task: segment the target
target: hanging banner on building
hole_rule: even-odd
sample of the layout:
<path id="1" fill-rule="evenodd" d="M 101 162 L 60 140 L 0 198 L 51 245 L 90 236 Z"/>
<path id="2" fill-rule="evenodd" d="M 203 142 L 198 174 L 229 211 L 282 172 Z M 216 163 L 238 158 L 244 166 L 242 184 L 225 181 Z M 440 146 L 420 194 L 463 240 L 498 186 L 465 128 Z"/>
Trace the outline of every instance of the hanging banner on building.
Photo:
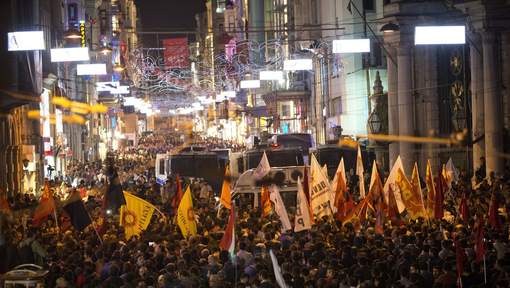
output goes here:
<path id="1" fill-rule="evenodd" d="M 190 63 L 189 59 L 190 55 L 187 37 L 182 37 L 178 38 L 170 38 L 162 40 L 164 49 L 164 64 L 167 69 L 182 69 L 190 67 Z"/>

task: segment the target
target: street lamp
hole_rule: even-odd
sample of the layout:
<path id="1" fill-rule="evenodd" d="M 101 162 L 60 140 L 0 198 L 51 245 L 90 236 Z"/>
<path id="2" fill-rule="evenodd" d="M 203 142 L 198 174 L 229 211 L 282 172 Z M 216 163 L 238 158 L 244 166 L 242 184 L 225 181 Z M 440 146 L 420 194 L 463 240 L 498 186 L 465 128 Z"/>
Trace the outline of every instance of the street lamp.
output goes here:
<path id="1" fill-rule="evenodd" d="M 391 33 L 395 32 L 400 31 L 400 26 L 394 23 L 390 22 L 381 27 L 380 31 L 384 33 Z"/>
<path id="2" fill-rule="evenodd" d="M 79 31 L 73 28 L 70 28 L 69 30 L 65 32 L 64 37 L 66 39 L 81 39 L 82 36 Z"/>

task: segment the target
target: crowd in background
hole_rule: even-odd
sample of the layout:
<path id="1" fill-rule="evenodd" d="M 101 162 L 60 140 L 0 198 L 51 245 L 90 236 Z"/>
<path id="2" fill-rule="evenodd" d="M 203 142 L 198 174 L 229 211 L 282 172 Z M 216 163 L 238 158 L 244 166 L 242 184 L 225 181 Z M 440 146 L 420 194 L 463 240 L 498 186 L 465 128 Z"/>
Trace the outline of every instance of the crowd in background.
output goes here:
<path id="1" fill-rule="evenodd" d="M 411 222 L 403 215 L 404 222 L 400 225 L 385 224 L 383 234 L 375 233 L 373 214 L 359 227 L 332 219 L 316 219 L 311 231 L 281 233 L 281 223 L 276 214 L 261 218 L 261 212 L 245 203 L 238 203 L 235 227 L 235 256 L 221 250 L 219 244 L 228 221 L 228 210 L 217 211 L 217 202 L 214 196 L 219 194 L 204 181 L 183 179 L 183 187 L 190 185 L 198 229 L 197 235 L 185 240 L 174 222 L 175 208 L 170 204 L 178 189 L 173 178 L 163 185 L 156 184 L 151 158 L 160 150 L 152 148 L 163 143 L 159 137 L 141 142 L 139 148 L 148 153 L 114 155 L 114 165 L 124 189 L 154 204 L 165 216 L 154 215 L 148 228 L 138 237 L 127 239 L 115 213 L 105 216 L 102 212 L 102 199 L 108 184 L 109 170 L 97 163 L 76 164 L 68 178 L 55 180 L 50 183 L 55 199 L 62 200 L 75 190 L 84 190 L 87 208 L 95 222 L 80 233 L 71 227 L 60 227 L 51 216 L 39 227 L 32 227 L 30 210 L 25 210 L 20 214 L 1 212 L 0 220 L 0 274 L 20 263 L 34 263 L 42 265 L 49 270 L 45 287 L 277 287 L 269 253 L 270 249 L 275 253 L 284 279 L 289 287 L 457 287 L 459 283 L 457 272 L 462 268 L 462 287 L 510 287 L 510 256 L 508 214 L 510 207 L 510 174 L 500 177 L 480 175 L 475 184 L 464 176 L 455 183 L 445 199 L 445 209 L 454 218 L 439 220 L 419 219 Z M 492 197 L 497 197 L 500 206 L 498 227 L 490 226 L 487 220 Z M 484 261 L 477 261 L 476 233 L 483 228 L 485 253 Z M 469 203 L 469 217 L 463 221 L 460 217 L 459 205 L 463 194 Z M 292 224 L 295 211 L 288 207 Z M 357 185 L 348 185 L 354 194 Z M 26 202 L 36 203 L 35 198 Z"/>

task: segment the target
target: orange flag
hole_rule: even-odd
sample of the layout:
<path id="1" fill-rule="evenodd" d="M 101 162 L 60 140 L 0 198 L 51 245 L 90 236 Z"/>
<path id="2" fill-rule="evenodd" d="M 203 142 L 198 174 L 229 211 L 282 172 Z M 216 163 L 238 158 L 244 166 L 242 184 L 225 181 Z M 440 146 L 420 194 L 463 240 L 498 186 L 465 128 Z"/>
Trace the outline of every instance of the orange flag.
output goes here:
<path id="1" fill-rule="evenodd" d="M 428 193 L 427 196 L 427 212 L 429 216 L 429 218 L 433 218 L 434 214 L 435 194 L 435 188 L 431 167 L 429 159 L 427 162 L 426 173 L 426 178 L 425 180 Z"/>
<path id="2" fill-rule="evenodd" d="M 344 179 L 345 175 L 342 175 L 342 172 L 338 172 L 337 175 L 337 182 L 336 189 L 335 193 L 334 206 L 336 209 L 336 213 L 337 219 L 340 219 L 346 216 L 346 212 L 347 212 L 345 208 L 346 201 L 345 200 L 345 195 L 347 191 L 347 187 L 345 182 Z"/>
<path id="3" fill-rule="evenodd" d="M 229 165 L 226 165 L 224 178 L 222 188 L 220 200 L 221 205 L 228 209 L 231 209 L 231 181 Z"/>
<path id="4" fill-rule="evenodd" d="M 261 190 L 262 216 L 263 217 L 267 217 L 270 213 L 272 209 L 269 192 L 269 190 L 267 186 L 262 186 Z"/>
<path id="5" fill-rule="evenodd" d="M 36 208 L 34 212 L 33 219 L 33 226 L 37 227 L 41 225 L 42 223 L 48 216 L 49 215 L 55 211 L 55 205 L 54 201 L 53 196 L 50 190 L 48 181 L 46 181 L 44 187 L 43 192 L 41 196 L 39 204 Z"/>
<path id="6" fill-rule="evenodd" d="M 401 193 L 402 199 L 404 203 L 409 215 L 411 219 L 416 219 L 420 217 L 426 218 L 427 214 L 424 207 L 419 176 L 416 162 L 413 169 L 412 178 L 412 182 L 411 184 L 404 174 L 402 170 L 399 170 L 397 176 L 396 183 Z"/>

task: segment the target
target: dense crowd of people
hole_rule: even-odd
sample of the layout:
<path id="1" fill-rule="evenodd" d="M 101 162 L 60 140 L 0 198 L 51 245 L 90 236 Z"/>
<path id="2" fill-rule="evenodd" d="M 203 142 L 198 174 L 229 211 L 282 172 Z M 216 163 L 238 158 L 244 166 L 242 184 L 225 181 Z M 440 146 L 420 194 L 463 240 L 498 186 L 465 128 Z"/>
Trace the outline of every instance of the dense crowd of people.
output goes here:
<path id="1" fill-rule="evenodd" d="M 0 211 L 0 273 L 4 273 L 20 263 L 37 263 L 49 270 L 46 280 L 47 287 L 278 287 L 269 251 L 275 252 L 284 281 L 288 287 L 455 287 L 462 283 L 462 287 L 510 287 L 510 259 L 509 230 L 507 213 L 510 208 L 510 175 L 498 178 L 493 175 L 477 180 L 475 186 L 465 177 L 461 177 L 445 197 L 445 209 L 453 218 L 440 220 L 409 220 L 403 215 L 404 223 L 396 226 L 385 222 L 383 234 L 375 233 L 373 212 L 361 227 L 327 218 L 317 219 L 310 230 L 296 233 L 290 231 L 282 232 L 279 218 L 275 214 L 261 218 L 261 212 L 251 207 L 251 203 L 238 203 L 236 208 L 235 239 L 236 246 L 234 255 L 220 249 L 219 244 L 227 224 L 229 211 L 225 209 L 218 211 L 217 194 L 206 182 L 195 179 L 183 179 L 183 187 L 190 186 L 197 223 L 198 235 L 185 239 L 174 221 L 175 207 L 171 203 L 178 189 L 173 178 L 161 187 L 155 180 L 152 160 L 162 142 L 154 138 L 142 141 L 138 149 L 145 152 L 116 154 L 114 166 L 125 190 L 154 204 L 164 215 L 154 214 L 148 229 L 138 236 L 127 240 L 115 212 L 106 216 L 102 210 L 103 196 L 110 183 L 111 172 L 99 163 L 75 164 L 68 177 L 49 182 L 57 202 L 62 201 L 76 190 L 83 194 L 87 209 L 95 222 L 80 233 L 71 227 L 63 227 L 58 218 L 50 217 L 38 227 L 31 227 L 31 210 Z M 498 228 L 486 222 L 492 197 L 497 197 L 500 206 Z M 485 259 L 477 262 L 476 234 L 482 228 L 484 232 Z M 469 219 L 461 220 L 459 209 L 462 194 L 469 202 Z M 295 212 L 294 207 L 287 207 L 292 222 Z M 350 191 L 355 193 L 356 187 L 351 185 Z M 460 282 L 457 273 L 461 269 Z"/>

